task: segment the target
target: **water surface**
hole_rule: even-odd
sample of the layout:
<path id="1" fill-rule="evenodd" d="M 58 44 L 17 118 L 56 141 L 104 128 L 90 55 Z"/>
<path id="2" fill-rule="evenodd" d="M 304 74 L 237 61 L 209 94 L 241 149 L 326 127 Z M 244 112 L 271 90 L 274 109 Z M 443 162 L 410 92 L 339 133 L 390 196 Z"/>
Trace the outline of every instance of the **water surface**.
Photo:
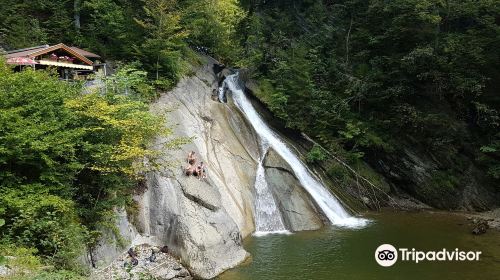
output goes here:
<path id="1" fill-rule="evenodd" d="M 410 279 L 467 279 L 496 280 L 500 279 L 500 232 L 492 230 L 481 236 L 475 236 L 470 233 L 471 227 L 463 216 L 458 214 L 434 212 L 410 213 L 398 213 L 386 212 L 365 215 L 373 221 L 371 225 L 361 229 L 352 229 L 335 227 L 327 228 L 317 231 L 301 232 L 290 235 L 271 235 L 246 238 L 244 246 L 251 253 L 252 259 L 239 267 L 229 271 L 220 276 L 220 280 L 303 279 Z M 418 250 L 430 250 L 453 249 L 483 251 L 479 262 L 423 262 L 418 264 L 406 262 L 397 262 L 394 266 L 386 268 L 379 266 L 374 260 L 374 251 L 382 243 L 388 243 L 398 247 L 414 248 Z"/>

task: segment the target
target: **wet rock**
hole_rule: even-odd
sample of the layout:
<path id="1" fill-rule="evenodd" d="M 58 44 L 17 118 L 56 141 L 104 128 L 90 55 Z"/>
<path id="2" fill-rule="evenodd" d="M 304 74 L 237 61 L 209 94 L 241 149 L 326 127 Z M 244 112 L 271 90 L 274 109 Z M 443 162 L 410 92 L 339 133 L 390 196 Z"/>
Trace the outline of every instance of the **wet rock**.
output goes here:
<path id="1" fill-rule="evenodd" d="M 467 219 L 468 219 L 470 223 L 474 225 L 476 221 L 482 220 L 486 221 L 489 228 L 492 229 L 500 230 L 500 208 L 499 208 L 489 211 L 476 213 L 467 215 Z"/>
<path id="2" fill-rule="evenodd" d="M 214 73 L 217 74 L 219 74 L 224 68 L 225 70 L 225 65 L 220 63 L 214 63 L 212 68 Z"/>
<path id="3" fill-rule="evenodd" d="M 220 81 L 221 81 L 226 78 L 230 75 L 233 74 L 233 71 L 229 70 L 231 69 L 225 68 L 219 73 Z"/>
<path id="4" fill-rule="evenodd" d="M 215 88 L 213 89 L 212 90 L 211 100 L 214 101 L 219 102 L 218 89 Z"/>
<path id="5" fill-rule="evenodd" d="M 489 228 L 488 221 L 483 219 L 473 219 L 472 221 L 473 225 L 472 234 L 476 235 L 480 235 L 486 233 L 486 232 Z"/>
<path id="6" fill-rule="evenodd" d="M 317 208 L 309 194 L 303 188 L 290 167 L 273 149 L 269 149 L 264 161 L 264 165 L 266 178 L 269 187 L 272 191 L 285 223 L 286 228 L 293 231 L 320 229 L 323 225 Z"/>

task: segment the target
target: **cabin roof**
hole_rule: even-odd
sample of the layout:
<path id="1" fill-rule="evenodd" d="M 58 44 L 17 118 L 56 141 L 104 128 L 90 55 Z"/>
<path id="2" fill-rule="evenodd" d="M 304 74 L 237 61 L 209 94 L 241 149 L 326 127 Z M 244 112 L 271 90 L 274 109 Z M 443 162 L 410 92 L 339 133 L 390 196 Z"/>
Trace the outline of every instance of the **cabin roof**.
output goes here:
<path id="1" fill-rule="evenodd" d="M 27 48 L 9 51 L 7 53 L 5 56 L 6 59 L 17 57 L 27 57 L 31 58 L 60 49 L 62 49 L 71 54 L 83 62 L 92 66 L 93 62 L 87 58 L 96 58 L 101 57 L 97 55 L 76 47 L 69 47 L 62 43 L 59 44 L 51 46 L 45 45 Z"/>
<path id="2" fill-rule="evenodd" d="M 49 45 L 41 45 L 43 46 L 39 46 L 33 47 L 20 49 L 8 51 L 6 53 L 5 58 L 20 57 L 29 56 L 30 54 L 35 52 L 41 50 L 45 49 L 49 47 Z"/>
<path id="3" fill-rule="evenodd" d="M 72 46 L 70 48 L 82 55 L 88 58 L 100 58 L 100 56 L 96 54 L 77 47 Z"/>

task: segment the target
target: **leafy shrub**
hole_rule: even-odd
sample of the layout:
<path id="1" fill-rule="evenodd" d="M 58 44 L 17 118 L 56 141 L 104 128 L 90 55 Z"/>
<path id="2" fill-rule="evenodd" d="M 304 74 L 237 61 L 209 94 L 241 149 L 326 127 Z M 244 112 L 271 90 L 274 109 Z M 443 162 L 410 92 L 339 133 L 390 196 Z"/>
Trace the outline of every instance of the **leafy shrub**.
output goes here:
<path id="1" fill-rule="evenodd" d="M 323 150 L 319 145 L 314 145 L 311 149 L 306 155 L 306 161 L 309 163 L 317 163 L 325 160 L 327 157 L 326 153 Z"/>

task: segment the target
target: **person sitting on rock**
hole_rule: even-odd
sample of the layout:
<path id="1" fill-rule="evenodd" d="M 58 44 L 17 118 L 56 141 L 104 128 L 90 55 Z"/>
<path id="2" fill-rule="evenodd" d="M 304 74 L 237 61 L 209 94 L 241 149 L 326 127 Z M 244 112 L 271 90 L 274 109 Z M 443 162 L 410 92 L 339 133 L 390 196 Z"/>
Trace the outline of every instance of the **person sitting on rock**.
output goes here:
<path id="1" fill-rule="evenodd" d="M 130 263 L 125 262 L 124 265 L 124 266 L 131 265 L 133 267 L 137 266 L 139 262 L 137 258 L 137 255 L 133 248 L 131 248 L 127 251 L 128 255 L 131 259 Z"/>
<path id="2" fill-rule="evenodd" d="M 197 169 L 193 166 L 195 165 L 190 165 L 192 164 L 188 165 L 189 166 L 185 167 L 184 171 L 186 176 L 189 176 L 194 175 L 194 174 L 196 170 Z"/>
<path id="3" fill-rule="evenodd" d="M 132 258 L 131 263 L 131 264 L 133 267 L 137 266 L 139 262 L 137 258 Z"/>
<path id="4" fill-rule="evenodd" d="M 127 252 L 130 257 L 135 258 L 137 257 L 137 255 L 133 248 L 129 248 L 129 250 Z"/>
<path id="5" fill-rule="evenodd" d="M 187 162 L 191 165 L 194 165 L 196 161 L 195 153 L 196 152 L 192 151 L 190 152 L 189 153 L 187 158 Z"/>
<path id="6" fill-rule="evenodd" d="M 166 245 L 162 247 L 161 246 L 160 252 L 167 254 L 169 251 L 169 249 L 167 245 Z"/>
<path id="7" fill-rule="evenodd" d="M 193 165 L 192 171 L 192 175 L 198 178 L 199 178 L 200 174 L 199 166 L 195 166 Z"/>
<path id="8" fill-rule="evenodd" d="M 154 249 L 151 249 L 151 254 L 148 258 L 149 261 L 151 262 L 155 262 L 156 260 L 156 253 Z"/>
<path id="9" fill-rule="evenodd" d="M 203 179 L 207 178 L 206 169 L 206 164 L 205 166 L 204 162 L 201 162 L 198 166 L 199 173 L 199 177 L 197 178 L 202 179 Z"/>

